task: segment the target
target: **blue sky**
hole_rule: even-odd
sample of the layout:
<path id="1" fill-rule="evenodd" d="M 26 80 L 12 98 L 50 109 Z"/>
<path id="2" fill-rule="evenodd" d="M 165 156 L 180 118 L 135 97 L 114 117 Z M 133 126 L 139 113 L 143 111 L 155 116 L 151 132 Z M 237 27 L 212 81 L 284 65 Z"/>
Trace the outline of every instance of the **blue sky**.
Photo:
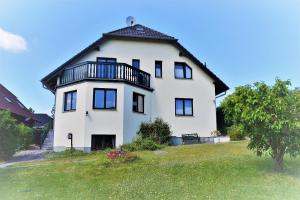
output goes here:
<path id="1" fill-rule="evenodd" d="M 53 70 L 72 56 L 100 37 L 102 33 L 127 26 L 125 20 L 127 16 L 131 15 L 135 17 L 139 23 L 176 37 L 188 49 L 203 62 L 226 83 L 232 88 L 257 81 L 264 81 L 271 85 L 277 76 L 283 79 L 290 79 L 295 87 L 300 85 L 300 0 L 220 0 L 194 1 L 156 0 L 147 1 L 135 0 L 118 1 L 114 0 L 105 1 L 87 0 L 83 1 L 75 0 L 1 0 L 0 5 L 0 82 L 17 95 L 20 100 L 28 107 L 33 107 L 36 111 L 49 113 L 54 101 L 54 95 L 41 87 L 40 79 Z M 3 43 L 4 35 L 16 42 L 12 44 Z"/>

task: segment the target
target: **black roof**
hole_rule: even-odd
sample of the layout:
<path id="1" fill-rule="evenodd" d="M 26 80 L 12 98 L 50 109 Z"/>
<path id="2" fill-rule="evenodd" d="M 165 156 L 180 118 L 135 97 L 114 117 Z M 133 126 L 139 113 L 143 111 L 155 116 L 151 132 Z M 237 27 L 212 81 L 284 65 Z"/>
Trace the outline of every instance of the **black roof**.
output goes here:
<path id="1" fill-rule="evenodd" d="M 173 37 L 157 31 L 142 25 L 138 24 L 136 25 L 127 27 L 116 30 L 103 34 L 103 36 L 77 54 L 55 70 L 43 78 L 41 81 L 46 88 L 51 90 L 51 91 L 55 90 L 56 79 L 53 80 L 53 78 L 57 77 L 62 70 L 69 65 L 74 61 L 89 52 L 90 50 L 97 49 L 100 44 L 109 39 L 113 39 L 113 38 L 117 39 L 130 40 L 146 40 L 162 42 L 166 42 L 176 46 L 180 51 L 180 55 L 185 56 L 189 58 L 204 71 L 213 79 L 216 87 L 216 95 L 217 95 L 229 89 L 229 87 L 211 71 L 191 53 L 179 43 L 177 39 Z"/>
<path id="2" fill-rule="evenodd" d="M 177 39 L 173 37 L 157 31 L 139 24 L 136 25 L 127 27 L 110 32 L 103 34 L 105 36 L 117 36 L 126 37 L 139 38 L 143 38 L 161 40 L 177 40 Z"/>
<path id="3" fill-rule="evenodd" d="M 49 115 L 42 113 L 34 113 L 34 115 L 37 120 L 36 124 L 37 126 L 41 126 L 46 124 L 50 122 L 52 119 L 53 121 L 52 117 L 49 116 Z"/>

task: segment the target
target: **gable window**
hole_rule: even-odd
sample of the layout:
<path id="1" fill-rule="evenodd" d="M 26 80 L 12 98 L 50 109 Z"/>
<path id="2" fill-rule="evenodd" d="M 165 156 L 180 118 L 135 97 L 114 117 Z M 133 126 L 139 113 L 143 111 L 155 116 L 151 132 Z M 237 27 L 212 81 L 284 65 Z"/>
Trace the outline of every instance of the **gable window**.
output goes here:
<path id="1" fill-rule="evenodd" d="M 132 62 L 132 66 L 135 68 L 139 69 L 140 67 L 140 60 L 138 59 L 133 59 Z"/>
<path id="2" fill-rule="evenodd" d="M 144 95 L 143 95 L 133 92 L 133 100 L 132 109 L 134 112 L 143 113 L 144 113 Z"/>
<path id="3" fill-rule="evenodd" d="M 162 61 L 155 61 L 155 77 L 158 78 L 162 78 Z"/>
<path id="4" fill-rule="evenodd" d="M 100 89 L 96 88 L 98 89 L 94 89 L 93 102 L 93 109 L 116 109 L 117 94 L 117 90 L 115 89 Z"/>
<path id="5" fill-rule="evenodd" d="M 193 99 L 187 98 L 176 98 L 175 101 L 175 115 L 180 116 L 193 116 Z"/>
<path id="6" fill-rule="evenodd" d="M 97 60 L 97 69 L 96 73 L 98 78 L 108 79 L 112 79 L 116 78 L 116 58 L 112 58 L 98 57 Z"/>
<path id="7" fill-rule="evenodd" d="M 192 79 L 192 70 L 188 65 L 184 63 L 180 63 L 176 62 L 175 65 L 175 78 L 178 79 Z"/>
<path id="8" fill-rule="evenodd" d="M 72 91 L 68 92 L 65 92 L 64 97 L 64 111 L 75 111 L 76 109 L 77 93 L 77 91 Z"/>

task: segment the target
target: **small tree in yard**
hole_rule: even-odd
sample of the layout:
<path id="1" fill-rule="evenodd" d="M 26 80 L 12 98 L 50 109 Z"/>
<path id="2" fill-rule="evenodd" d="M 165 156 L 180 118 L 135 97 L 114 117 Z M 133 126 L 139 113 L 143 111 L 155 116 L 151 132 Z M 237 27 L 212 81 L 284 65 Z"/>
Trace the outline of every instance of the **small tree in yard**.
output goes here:
<path id="1" fill-rule="evenodd" d="M 18 149 L 23 149 L 25 148 L 31 143 L 32 129 L 28 127 L 23 124 L 17 124 L 16 120 L 12 117 L 9 111 L 3 110 L 5 111 L 0 111 L 0 160 L 6 160 L 12 156 Z"/>
<path id="2" fill-rule="evenodd" d="M 261 156 L 264 152 L 268 152 L 271 156 L 274 162 L 274 170 L 279 171 L 283 170 L 283 158 L 286 153 L 293 157 L 300 153 L 300 96 L 298 92 L 288 89 L 292 82 L 276 79 L 276 83 L 272 86 L 269 86 L 262 82 L 257 82 L 252 85 L 243 86 L 236 88 L 235 92 L 227 97 L 222 103 L 222 107 L 225 113 L 225 120 L 236 125 L 242 125 L 246 134 L 251 139 L 248 145 L 248 149 L 255 150 L 258 156 Z"/>

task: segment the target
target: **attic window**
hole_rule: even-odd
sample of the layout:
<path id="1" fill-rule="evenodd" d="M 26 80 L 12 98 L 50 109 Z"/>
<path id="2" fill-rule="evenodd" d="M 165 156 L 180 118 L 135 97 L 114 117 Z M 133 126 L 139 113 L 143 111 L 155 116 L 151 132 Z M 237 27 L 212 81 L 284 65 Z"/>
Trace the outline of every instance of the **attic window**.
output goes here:
<path id="1" fill-rule="evenodd" d="M 144 31 L 144 28 L 142 27 L 136 27 L 136 30 L 139 31 Z"/>
<path id="2" fill-rule="evenodd" d="M 24 109 L 24 106 L 19 102 L 17 102 L 18 105 L 23 109 Z"/>
<path id="3" fill-rule="evenodd" d="M 8 101 L 9 103 L 13 103 L 12 102 L 8 97 L 4 97 L 6 101 Z"/>

